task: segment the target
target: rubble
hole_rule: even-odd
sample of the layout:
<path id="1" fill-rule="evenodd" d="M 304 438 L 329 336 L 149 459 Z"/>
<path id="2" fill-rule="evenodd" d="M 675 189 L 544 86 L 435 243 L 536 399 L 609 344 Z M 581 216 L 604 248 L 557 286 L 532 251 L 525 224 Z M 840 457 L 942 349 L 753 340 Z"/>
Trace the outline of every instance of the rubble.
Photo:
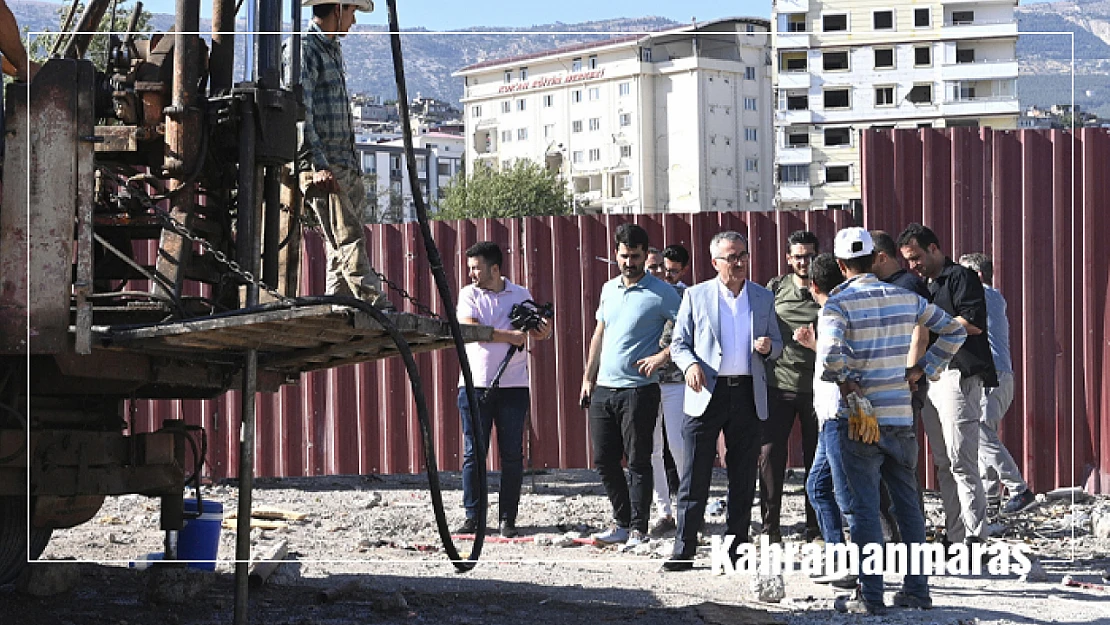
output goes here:
<path id="1" fill-rule="evenodd" d="M 785 587 L 785 583 L 782 575 L 766 575 L 758 574 L 752 576 L 750 586 L 753 593 L 758 601 L 770 603 L 777 603 L 783 600 L 786 596 Z"/>
<path id="2" fill-rule="evenodd" d="M 81 565 L 75 562 L 33 562 L 22 573 L 17 581 L 17 589 L 21 593 L 37 597 L 48 597 L 68 592 L 74 588 L 79 582 L 81 577 Z"/>

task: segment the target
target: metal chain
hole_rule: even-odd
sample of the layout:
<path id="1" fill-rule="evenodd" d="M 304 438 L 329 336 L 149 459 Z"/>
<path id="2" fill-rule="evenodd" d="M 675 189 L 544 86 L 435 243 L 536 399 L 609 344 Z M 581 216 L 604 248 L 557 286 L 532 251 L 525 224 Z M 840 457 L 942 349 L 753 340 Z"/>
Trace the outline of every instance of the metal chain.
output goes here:
<path id="1" fill-rule="evenodd" d="M 203 250 L 212 255 L 214 259 L 225 266 L 243 280 L 248 283 L 256 286 L 278 301 L 288 304 L 294 303 L 293 299 L 286 296 L 256 277 L 250 272 L 244 269 L 235 261 L 229 258 L 222 251 L 218 250 L 208 241 L 202 237 L 190 231 L 185 225 L 178 221 L 167 211 L 157 206 L 153 206 L 157 216 L 162 219 L 169 228 L 179 235 L 188 240 L 199 244 Z"/>
<path id="2" fill-rule="evenodd" d="M 408 301 L 420 312 L 430 317 L 437 318 L 441 317 L 426 305 L 417 300 L 407 292 L 404 288 L 390 280 L 385 276 L 371 267 L 371 271 L 379 278 L 381 282 L 400 295 L 404 299 Z"/>

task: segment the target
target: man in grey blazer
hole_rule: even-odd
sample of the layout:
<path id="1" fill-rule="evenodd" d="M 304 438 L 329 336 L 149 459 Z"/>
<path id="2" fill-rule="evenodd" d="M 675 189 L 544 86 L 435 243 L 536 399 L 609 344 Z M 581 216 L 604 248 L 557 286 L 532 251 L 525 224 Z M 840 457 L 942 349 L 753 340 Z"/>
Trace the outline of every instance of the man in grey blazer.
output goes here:
<path id="1" fill-rule="evenodd" d="M 708 498 L 718 438 L 723 430 L 727 449 L 725 459 L 729 479 L 727 533 L 735 536 L 734 545 L 748 541 L 760 446 L 761 423 L 768 418 L 765 361 L 780 357 L 783 345 L 775 314 L 773 293 L 746 279 L 750 262 L 746 238 L 738 232 L 728 231 L 715 234 L 709 248 L 718 277 L 688 288 L 678 313 L 671 348 L 671 358 L 685 374 L 686 386 L 684 406 L 686 415 L 682 435 L 687 452 L 680 474 L 677 532 L 673 556 L 662 567 L 667 571 L 690 570 Z"/>

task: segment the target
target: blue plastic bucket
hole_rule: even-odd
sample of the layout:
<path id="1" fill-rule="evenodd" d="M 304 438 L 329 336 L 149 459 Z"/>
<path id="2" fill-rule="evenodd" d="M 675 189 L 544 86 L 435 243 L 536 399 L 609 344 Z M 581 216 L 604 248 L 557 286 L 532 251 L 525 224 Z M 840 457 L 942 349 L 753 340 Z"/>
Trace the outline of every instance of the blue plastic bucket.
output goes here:
<path id="1" fill-rule="evenodd" d="M 214 571 L 217 558 L 223 513 L 222 503 L 204 499 L 202 512 L 198 518 L 186 518 L 183 529 L 178 532 L 178 559 L 191 562 L 187 566 L 191 568 Z M 197 501 L 193 499 L 184 499 L 184 511 L 187 516 L 197 513 Z"/>

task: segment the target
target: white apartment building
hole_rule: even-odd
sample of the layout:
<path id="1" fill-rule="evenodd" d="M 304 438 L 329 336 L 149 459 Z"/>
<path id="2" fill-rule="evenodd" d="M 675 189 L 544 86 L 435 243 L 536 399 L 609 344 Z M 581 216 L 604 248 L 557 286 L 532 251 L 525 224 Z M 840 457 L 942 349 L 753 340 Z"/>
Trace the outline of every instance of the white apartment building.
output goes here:
<path id="1" fill-rule="evenodd" d="M 407 163 L 404 155 L 403 138 L 374 143 L 356 142 L 356 149 L 361 156 L 363 174 L 372 174 L 373 178 L 366 177 L 365 181 L 374 180 L 374 185 L 366 188 L 369 200 L 364 218 L 370 223 L 389 222 L 408 222 L 416 219 L 412 187 L 409 180 Z M 434 213 L 439 201 L 443 199 L 446 187 L 453 177 L 463 170 L 464 136 L 441 133 L 427 133 L 413 137 L 414 154 L 419 188 L 430 213 Z"/>
<path id="2" fill-rule="evenodd" d="M 774 0 L 772 10 L 774 60 L 776 207 L 783 210 L 835 208 L 849 209 L 858 206 L 862 195 L 858 131 L 869 128 L 898 128 L 971 126 L 1015 129 L 1020 110 L 1016 86 L 1018 78 L 1016 0 L 941 1 L 853 0 Z"/>
<path id="3" fill-rule="evenodd" d="M 525 158 L 559 171 L 576 197 L 590 212 L 620 213 L 767 210 L 772 209 L 772 140 L 769 21 L 755 18 L 727 18 L 644 35 L 639 34 L 473 64 L 455 73 L 465 80 L 464 104 L 467 172 L 479 161 L 501 169 Z"/>

